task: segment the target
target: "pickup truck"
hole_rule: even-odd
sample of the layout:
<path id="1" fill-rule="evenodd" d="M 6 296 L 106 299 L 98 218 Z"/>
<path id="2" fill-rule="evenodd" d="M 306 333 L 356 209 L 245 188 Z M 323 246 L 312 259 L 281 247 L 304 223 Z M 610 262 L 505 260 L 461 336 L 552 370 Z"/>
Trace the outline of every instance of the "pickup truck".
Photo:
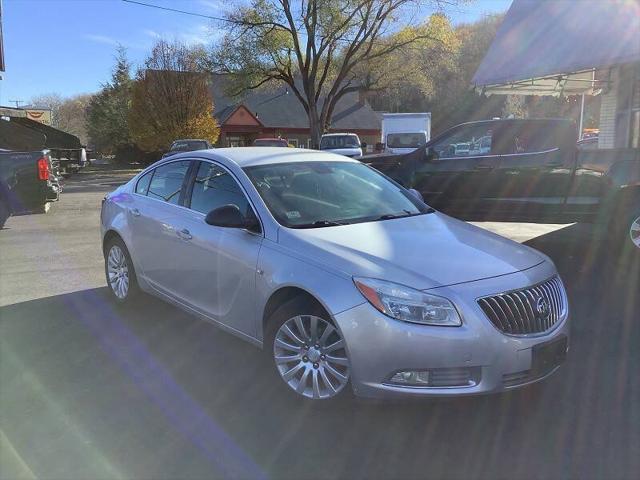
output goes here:
<path id="1" fill-rule="evenodd" d="M 61 188 L 52 172 L 52 165 L 48 150 L 29 152 L 19 152 L 0 150 L 0 228 L 2 228 L 9 216 L 16 214 L 33 213 L 45 213 L 49 210 L 50 202 L 58 201 Z"/>
<path id="2" fill-rule="evenodd" d="M 635 253 L 640 255 L 640 149 L 578 150 L 576 146 L 577 132 L 574 122 L 563 119 L 509 119 L 472 122 L 455 126 L 441 134 L 416 151 L 405 155 L 380 154 L 361 157 L 361 161 L 381 171 L 405 187 L 417 190 L 428 204 L 449 214 L 469 220 L 503 220 L 545 222 L 598 222 L 606 227 L 607 235 L 622 242 L 625 247 L 639 247 Z"/>

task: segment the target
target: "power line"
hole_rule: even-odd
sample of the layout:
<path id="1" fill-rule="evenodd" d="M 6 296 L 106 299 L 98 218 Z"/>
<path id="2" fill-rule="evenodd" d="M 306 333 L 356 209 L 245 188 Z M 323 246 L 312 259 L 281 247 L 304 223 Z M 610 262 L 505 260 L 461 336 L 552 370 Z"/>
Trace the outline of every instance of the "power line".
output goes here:
<path id="1" fill-rule="evenodd" d="M 151 4 L 134 0 L 122 0 L 123 2 L 157 9 L 162 10 L 193 16 L 226 22 L 230 22 L 229 20 L 221 17 L 212 16 L 199 13 L 186 11 L 178 9 L 168 7 L 164 7 L 159 5 Z"/>

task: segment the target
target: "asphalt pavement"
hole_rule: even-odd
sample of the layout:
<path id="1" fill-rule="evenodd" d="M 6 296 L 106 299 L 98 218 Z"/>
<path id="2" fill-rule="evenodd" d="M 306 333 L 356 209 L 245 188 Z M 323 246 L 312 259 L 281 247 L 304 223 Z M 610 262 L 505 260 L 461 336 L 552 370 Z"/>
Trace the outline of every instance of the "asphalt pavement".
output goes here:
<path id="1" fill-rule="evenodd" d="M 99 234 L 99 209 L 102 196 L 135 173 L 101 166 L 85 170 L 68 181 L 60 201 L 45 215 L 11 217 L 0 234 L 0 478 L 62 479 L 331 478 L 453 478 L 458 479 L 603 478 L 637 478 L 640 474 L 640 271 L 597 236 L 590 224 L 546 225 L 507 223 L 478 224 L 543 251 L 554 260 L 568 289 L 572 316 L 571 348 L 566 364 L 546 382 L 505 394 L 459 399 L 401 402 L 374 402 L 346 397 L 329 404 L 302 405 L 292 400 L 281 385 L 273 384 L 260 350 L 150 296 L 131 308 L 118 308 L 110 301 L 105 284 Z"/>

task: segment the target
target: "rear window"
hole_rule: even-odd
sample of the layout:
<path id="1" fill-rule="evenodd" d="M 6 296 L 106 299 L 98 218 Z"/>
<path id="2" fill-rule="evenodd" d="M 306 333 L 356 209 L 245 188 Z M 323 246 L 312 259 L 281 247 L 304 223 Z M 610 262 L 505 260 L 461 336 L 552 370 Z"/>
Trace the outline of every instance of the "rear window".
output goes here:
<path id="1" fill-rule="evenodd" d="M 148 190 L 149 185 L 153 174 L 153 171 L 149 171 L 140 178 L 137 183 L 136 187 L 135 192 L 142 195 L 146 195 Z"/>
<path id="2" fill-rule="evenodd" d="M 576 138 L 576 133 L 570 122 L 548 121 L 518 121 L 506 123 L 500 127 L 498 136 L 495 143 L 496 153 L 501 154 L 514 154 L 537 153 L 555 149 L 563 146 L 575 144 Z"/>
<path id="3" fill-rule="evenodd" d="M 153 198 L 174 204 L 178 204 L 183 183 L 191 161 L 178 161 L 162 165 L 155 169 L 153 176 L 149 185 L 147 195 Z"/>
<path id="4" fill-rule="evenodd" d="M 388 134 L 386 138 L 386 142 L 388 147 L 393 148 L 418 148 L 422 146 L 426 145 L 426 137 L 424 133 L 417 132 L 419 133 L 400 133 Z"/>
<path id="5" fill-rule="evenodd" d="M 174 142 L 170 150 L 178 152 L 185 151 L 191 151 L 207 149 L 209 147 L 205 141 L 181 141 L 179 142 Z"/>
<path id="6" fill-rule="evenodd" d="M 320 145 L 320 150 L 332 149 L 349 148 L 359 148 L 360 146 L 359 138 L 354 135 L 349 135 L 335 136 L 330 136 L 322 137 Z"/>

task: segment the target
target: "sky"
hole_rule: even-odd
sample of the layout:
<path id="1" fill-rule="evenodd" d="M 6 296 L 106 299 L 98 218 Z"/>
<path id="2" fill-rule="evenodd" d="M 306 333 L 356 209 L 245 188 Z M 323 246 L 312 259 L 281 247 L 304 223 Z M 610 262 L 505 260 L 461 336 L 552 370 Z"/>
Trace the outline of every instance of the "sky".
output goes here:
<path id="1" fill-rule="evenodd" d="M 57 93 L 65 97 L 82 93 L 91 93 L 99 90 L 101 84 L 109 80 L 114 61 L 116 45 L 120 44 L 127 48 L 127 54 L 135 66 L 142 62 L 157 38 L 177 39 L 190 44 L 209 43 L 220 33 L 211 20 L 146 7 L 117 0 L 1 0 L 6 70 L 0 81 L 0 105 L 15 106 L 15 99 L 27 103 L 36 94 Z M 506 11 L 512 0 L 475 0 L 452 7 L 446 10 L 454 24 L 476 20 L 487 14 Z M 224 16 L 225 9 L 231 8 L 236 0 L 139 0 L 148 3 L 213 16 Z"/>

